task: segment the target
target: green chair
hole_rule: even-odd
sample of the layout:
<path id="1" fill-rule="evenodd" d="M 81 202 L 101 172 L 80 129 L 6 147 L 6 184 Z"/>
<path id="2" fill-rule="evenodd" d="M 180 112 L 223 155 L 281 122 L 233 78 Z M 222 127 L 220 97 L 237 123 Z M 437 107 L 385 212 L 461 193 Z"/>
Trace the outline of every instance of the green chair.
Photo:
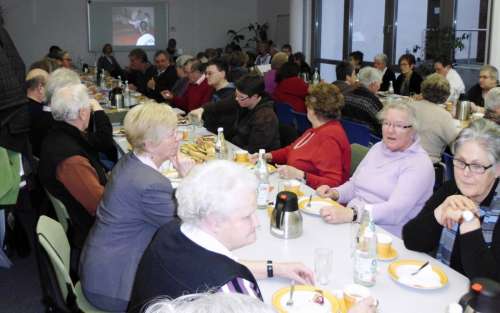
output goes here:
<path id="1" fill-rule="evenodd" d="M 65 206 L 61 201 L 52 195 L 46 190 L 45 190 L 54 208 L 57 218 L 59 222 L 62 226 L 65 232 L 66 233 L 67 233 L 69 225 L 71 222 L 69 215 Z"/>
<path id="2" fill-rule="evenodd" d="M 350 173 L 350 177 L 351 177 L 362 160 L 368 152 L 369 148 L 365 146 L 356 143 L 352 143 L 354 144 L 351 144 L 351 160 Z"/>
<path id="3" fill-rule="evenodd" d="M 69 274 L 70 258 L 70 246 L 68 240 L 61 224 L 54 220 L 42 214 L 38 221 L 36 229 L 39 243 L 44 249 L 49 258 L 56 276 L 59 288 L 63 299 L 65 299 L 67 307 L 74 307 L 75 304 L 81 310 L 86 313 L 101 313 L 105 312 L 97 309 L 90 304 L 85 297 L 81 288 L 80 281 L 74 285 Z"/>

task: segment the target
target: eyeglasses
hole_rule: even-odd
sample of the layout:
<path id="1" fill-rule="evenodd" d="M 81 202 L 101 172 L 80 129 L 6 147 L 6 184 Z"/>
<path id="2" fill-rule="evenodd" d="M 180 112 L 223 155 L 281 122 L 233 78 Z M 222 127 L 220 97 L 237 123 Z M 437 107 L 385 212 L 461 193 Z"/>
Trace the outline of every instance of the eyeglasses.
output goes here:
<path id="1" fill-rule="evenodd" d="M 453 163 L 454 167 L 463 170 L 468 167 L 470 171 L 471 172 L 475 174 L 483 174 L 487 170 L 493 166 L 493 164 L 488 165 L 490 166 L 485 166 L 478 164 L 470 164 L 458 159 L 453 158 Z"/>
<path id="2" fill-rule="evenodd" d="M 250 98 L 250 96 L 244 95 L 236 94 L 235 99 L 238 101 L 243 101 L 249 98 Z"/>
<path id="3" fill-rule="evenodd" d="M 410 125 L 404 125 L 396 123 L 394 123 L 387 121 L 383 121 L 382 124 L 383 127 L 388 127 L 386 128 L 394 127 L 394 129 L 398 131 L 402 131 L 405 129 L 411 128 L 414 126 Z"/>

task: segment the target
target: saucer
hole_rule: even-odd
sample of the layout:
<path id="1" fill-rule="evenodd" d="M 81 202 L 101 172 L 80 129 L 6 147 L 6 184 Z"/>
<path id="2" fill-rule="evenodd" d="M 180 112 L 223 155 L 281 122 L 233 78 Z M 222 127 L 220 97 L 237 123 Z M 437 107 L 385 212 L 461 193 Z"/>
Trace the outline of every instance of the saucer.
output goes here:
<path id="1" fill-rule="evenodd" d="M 378 255 L 377 259 L 380 261 L 391 261 L 397 258 L 398 257 L 398 253 L 396 249 L 393 249 L 395 248 L 391 246 L 391 248 L 388 256 L 384 257 Z"/>

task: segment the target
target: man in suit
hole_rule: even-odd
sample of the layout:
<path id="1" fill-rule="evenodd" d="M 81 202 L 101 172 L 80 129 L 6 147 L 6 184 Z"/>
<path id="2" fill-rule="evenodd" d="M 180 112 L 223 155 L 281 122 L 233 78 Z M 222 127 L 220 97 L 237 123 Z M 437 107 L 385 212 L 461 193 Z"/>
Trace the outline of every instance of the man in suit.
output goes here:
<path id="1" fill-rule="evenodd" d="M 161 50 L 156 52 L 154 59 L 155 63 L 156 75 L 149 80 L 147 85 L 148 87 L 148 96 L 154 99 L 158 102 L 163 102 L 164 100 L 161 95 L 161 91 L 166 90 L 171 90 L 178 78 L 175 66 L 171 61 L 171 56 L 165 51 Z"/>
<path id="2" fill-rule="evenodd" d="M 381 53 L 381 54 L 376 55 L 374 59 L 374 67 L 378 70 L 379 70 L 382 76 L 382 82 L 380 86 L 380 91 L 388 91 L 391 83 L 394 85 L 396 78 L 395 74 L 390 67 L 390 64 L 388 64 L 388 58 L 385 54 Z"/>

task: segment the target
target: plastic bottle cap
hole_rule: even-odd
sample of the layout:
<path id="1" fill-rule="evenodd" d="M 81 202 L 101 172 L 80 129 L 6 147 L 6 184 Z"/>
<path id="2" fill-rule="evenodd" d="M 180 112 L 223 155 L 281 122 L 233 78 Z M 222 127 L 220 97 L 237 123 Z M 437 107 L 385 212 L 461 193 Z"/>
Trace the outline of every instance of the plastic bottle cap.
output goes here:
<path id="1" fill-rule="evenodd" d="M 265 154 L 265 149 L 259 149 L 259 154 Z"/>
<path id="2" fill-rule="evenodd" d="M 218 127 L 217 130 L 218 132 L 222 132 L 223 131 L 223 127 Z"/>
<path id="3" fill-rule="evenodd" d="M 483 290 L 483 286 L 479 283 L 474 283 L 471 287 L 471 289 L 477 292 L 481 292 Z"/>

